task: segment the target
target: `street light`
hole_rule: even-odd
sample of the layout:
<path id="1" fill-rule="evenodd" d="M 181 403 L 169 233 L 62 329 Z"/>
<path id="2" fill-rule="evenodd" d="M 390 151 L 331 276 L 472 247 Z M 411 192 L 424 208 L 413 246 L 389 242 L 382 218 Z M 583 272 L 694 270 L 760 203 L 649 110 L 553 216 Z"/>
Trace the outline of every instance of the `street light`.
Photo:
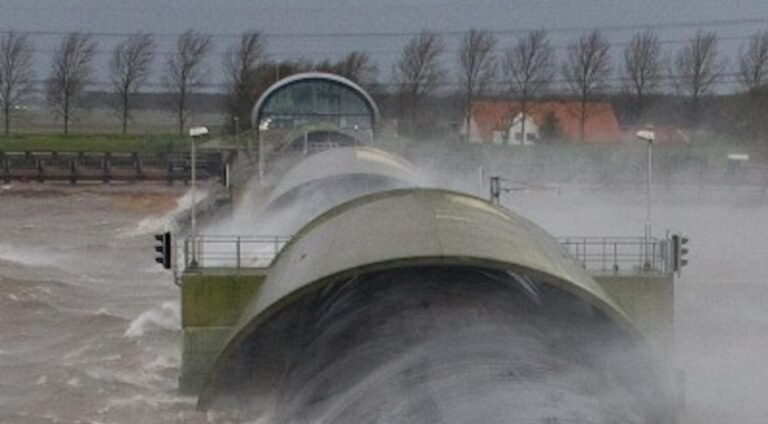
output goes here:
<path id="1" fill-rule="evenodd" d="M 196 148 L 196 138 L 208 135 L 208 129 L 205 127 L 192 127 L 189 131 L 191 139 L 191 199 L 192 203 L 191 214 L 191 219 L 192 235 L 197 236 L 196 217 L 196 161 L 197 157 Z"/>
<path id="2" fill-rule="evenodd" d="M 655 141 L 655 131 L 641 130 L 636 133 L 637 139 L 647 142 L 647 182 L 646 211 L 645 234 L 645 262 L 644 266 L 646 270 L 650 270 L 650 251 L 649 253 L 652 230 L 651 223 L 652 186 L 652 147 Z"/>
<path id="3" fill-rule="evenodd" d="M 263 137 L 262 133 L 267 131 L 270 127 L 272 121 L 271 118 L 265 118 L 259 123 L 257 137 L 258 135 L 258 163 L 259 179 L 260 183 L 264 184 L 264 169 L 265 163 L 264 154 Z"/>

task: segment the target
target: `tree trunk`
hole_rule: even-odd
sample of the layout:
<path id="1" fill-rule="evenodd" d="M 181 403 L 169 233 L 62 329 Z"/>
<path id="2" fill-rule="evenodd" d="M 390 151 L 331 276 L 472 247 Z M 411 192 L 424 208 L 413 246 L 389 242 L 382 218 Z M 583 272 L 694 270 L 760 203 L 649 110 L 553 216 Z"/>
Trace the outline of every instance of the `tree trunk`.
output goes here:
<path id="1" fill-rule="evenodd" d="M 64 123 L 64 136 L 68 135 L 69 125 L 69 99 L 65 94 L 64 103 L 63 117 Z"/>
<path id="2" fill-rule="evenodd" d="M 414 92 L 411 94 L 410 115 L 411 120 L 410 125 L 409 136 L 414 136 L 418 133 L 417 126 L 418 128 L 417 122 L 419 119 L 419 101 L 418 94 Z"/>
<path id="3" fill-rule="evenodd" d="M 129 115 L 129 93 L 130 87 L 127 83 L 123 85 L 122 102 L 122 134 L 125 135 L 127 134 L 127 123 Z"/>
<path id="4" fill-rule="evenodd" d="M 468 96 L 466 100 L 465 111 L 465 143 L 469 144 L 470 140 L 471 130 L 472 96 Z"/>
<path id="5" fill-rule="evenodd" d="M 525 145 L 526 137 L 526 127 L 527 107 L 527 102 L 523 101 L 521 101 L 521 145 Z"/>
<path id="6" fill-rule="evenodd" d="M 126 135 L 127 133 L 128 108 L 128 98 L 126 94 L 123 99 L 122 118 L 122 135 Z"/>
<path id="7" fill-rule="evenodd" d="M 5 103 L 4 108 L 4 133 L 7 137 L 9 134 L 9 130 L 10 126 L 9 123 L 10 109 L 10 105 L 9 103 Z"/>
<path id="8" fill-rule="evenodd" d="M 182 92 L 180 95 L 178 106 L 178 115 L 179 131 L 179 135 L 183 135 L 184 131 L 184 95 Z"/>
<path id="9" fill-rule="evenodd" d="M 587 114 L 586 111 L 587 104 L 587 100 L 584 98 L 582 98 L 580 112 L 580 141 L 583 143 L 585 140 L 585 126 Z"/>
<path id="10" fill-rule="evenodd" d="M 698 94 L 694 94 L 692 101 L 693 105 L 692 106 L 692 126 L 694 129 L 698 129 L 700 121 L 700 103 Z"/>

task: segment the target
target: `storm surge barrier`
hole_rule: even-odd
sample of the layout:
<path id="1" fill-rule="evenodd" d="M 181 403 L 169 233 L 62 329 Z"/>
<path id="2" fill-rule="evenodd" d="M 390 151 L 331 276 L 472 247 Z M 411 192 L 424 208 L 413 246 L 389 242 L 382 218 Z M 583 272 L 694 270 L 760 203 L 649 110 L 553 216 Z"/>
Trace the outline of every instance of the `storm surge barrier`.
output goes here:
<path id="1" fill-rule="evenodd" d="M 430 356 L 444 351 L 443 329 L 407 336 L 422 325 L 400 319 L 415 314 L 428 323 L 454 319 L 466 331 L 467 346 L 476 346 L 478 358 L 526 355 L 519 344 L 486 345 L 475 338 L 497 341 L 499 336 L 513 339 L 535 330 L 517 327 L 534 323 L 537 336 L 532 346 L 578 346 L 588 356 L 602 352 L 606 340 L 622 349 L 632 346 L 629 357 L 641 376 L 661 376 L 642 385 L 654 396 L 673 392 L 664 376 L 672 375 L 634 354 L 646 351 L 666 365 L 671 343 L 674 308 L 674 272 L 670 268 L 670 239 L 570 237 L 555 239 L 536 225 L 509 210 L 468 194 L 437 189 L 408 188 L 370 194 L 340 204 L 312 220 L 292 236 L 189 236 L 180 247 L 183 335 L 181 390 L 198 395 L 201 409 L 217 404 L 259 409 L 256 404 L 242 405 L 242 399 L 266 399 L 276 396 L 286 402 L 298 402 L 285 418 L 304 409 L 323 415 L 334 399 L 324 391 L 331 386 L 314 379 L 325 374 L 325 367 L 348 369 L 351 364 L 365 364 L 346 379 L 334 380 L 332 392 L 354 394 L 353 386 L 375 381 L 382 372 L 394 372 L 398 376 L 374 386 L 385 390 L 391 382 L 408 380 L 410 365 L 403 369 L 363 347 L 371 344 L 391 345 L 406 349 L 397 354 L 407 359 L 411 349 L 422 352 L 418 346 L 404 347 L 414 339 L 441 346 L 423 351 L 425 356 L 418 360 L 437 366 L 466 356 L 464 354 L 448 358 Z M 553 363 L 572 364 L 565 348 L 543 363 L 512 365 L 503 386 L 521 390 L 528 380 L 516 378 L 523 370 L 515 367 L 542 369 L 544 374 L 564 381 L 552 384 L 571 384 L 567 373 L 548 370 Z M 609 391 L 632 390 L 632 385 L 609 390 L 607 381 L 600 380 L 602 374 L 587 370 L 588 380 L 604 385 Z M 335 422 L 355 422 L 360 412 L 352 409 L 334 415 Z M 616 406 L 622 411 L 646 404 L 646 398 L 624 397 L 629 406 Z M 480 321 L 464 321 L 486 310 L 484 304 L 500 308 Z M 446 392 L 435 399 L 436 403 L 454 396 L 454 382 L 445 382 Z M 440 373 L 420 377 L 428 385 L 449 377 Z M 305 399 L 297 394 L 296 387 L 314 387 Z M 573 388 L 576 399 L 597 388 Z M 311 403 L 318 396 L 328 398 L 328 404 Z M 614 376 L 624 382 L 624 370 L 618 368 Z M 364 313 L 368 324 L 353 325 Z M 546 398 L 550 386 L 536 388 Z M 493 376 L 475 376 L 483 381 L 495 381 Z M 666 401 L 648 401 L 656 407 Z"/>

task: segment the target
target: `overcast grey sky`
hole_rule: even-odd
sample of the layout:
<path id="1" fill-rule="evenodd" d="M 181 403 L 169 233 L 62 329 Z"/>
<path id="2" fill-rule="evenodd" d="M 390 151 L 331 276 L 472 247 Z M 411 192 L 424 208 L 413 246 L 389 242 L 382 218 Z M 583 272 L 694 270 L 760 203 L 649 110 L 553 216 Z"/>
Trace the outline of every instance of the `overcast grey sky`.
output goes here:
<path id="1" fill-rule="evenodd" d="M 408 35 L 423 29 L 444 32 L 449 49 L 444 61 L 454 61 L 460 31 L 472 28 L 507 31 L 499 34 L 501 47 L 511 44 L 523 29 L 548 28 L 555 46 L 563 46 L 585 29 L 599 27 L 614 44 L 613 57 L 619 57 L 621 44 L 644 25 L 655 25 L 668 50 L 674 50 L 699 27 L 718 31 L 722 38 L 722 52 L 733 59 L 747 36 L 759 30 L 768 28 L 768 0 L 650 0 L 640 1 L 618 0 L 381 0 L 333 0 L 311 1 L 289 0 L 164 0 L 0 0 L 0 30 L 32 31 L 35 43 L 38 78 L 44 78 L 48 71 L 50 51 L 63 32 L 76 31 L 94 32 L 100 47 L 96 67 L 103 80 L 109 51 L 121 34 L 143 31 L 158 34 L 159 52 L 170 50 L 173 37 L 190 27 L 212 34 L 219 54 L 236 39 L 232 35 L 252 28 L 270 34 L 269 51 L 274 58 L 306 57 L 310 59 L 335 58 L 355 49 L 369 52 L 380 67 L 380 79 L 389 80 L 391 67 Z M 219 79 L 220 55 L 210 59 L 214 77 Z"/>

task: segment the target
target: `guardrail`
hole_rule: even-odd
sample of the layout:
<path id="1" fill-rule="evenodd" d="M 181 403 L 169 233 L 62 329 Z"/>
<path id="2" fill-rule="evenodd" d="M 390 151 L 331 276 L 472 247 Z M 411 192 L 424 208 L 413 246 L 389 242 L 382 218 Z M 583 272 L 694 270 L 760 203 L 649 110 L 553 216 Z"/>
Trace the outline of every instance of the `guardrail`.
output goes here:
<path id="1" fill-rule="evenodd" d="M 647 240 L 642 237 L 563 237 L 558 240 L 571 256 L 587 270 L 592 271 L 617 272 L 648 272 L 671 273 L 672 269 L 670 240 L 653 238 Z M 223 236 L 199 235 L 186 238 L 183 243 L 182 258 L 185 269 L 204 268 L 267 268 L 289 240 L 288 236 Z"/>
<path id="2" fill-rule="evenodd" d="M 158 153 L 145 153 L 41 151 L 10 152 L 0 151 L 0 179 L 6 183 L 13 181 L 67 181 L 71 183 L 99 181 L 106 183 L 113 181 L 167 181 L 170 185 L 175 181 L 182 181 L 186 183 L 190 180 L 191 167 L 189 154 L 184 152 Z M 233 159 L 222 152 L 200 152 L 196 160 L 196 178 L 202 180 L 218 177 L 223 180 L 225 165 Z"/>
<path id="3" fill-rule="evenodd" d="M 586 269 L 592 271 L 617 272 L 626 271 L 672 273 L 672 258 L 671 245 L 668 239 L 651 238 L 647 240 L 643 237 L 562 237 L 557 239 L 574 259 L 580 263 Z"/>
<path id="4" fill-rule="evenodd" d="M 200 235 L 188 237 L 184 240 L 182 249 L 184 269 L 203 268 L 267 268 L 290 239 L 290 237 L 280 236 L 221 236 Z"/>

